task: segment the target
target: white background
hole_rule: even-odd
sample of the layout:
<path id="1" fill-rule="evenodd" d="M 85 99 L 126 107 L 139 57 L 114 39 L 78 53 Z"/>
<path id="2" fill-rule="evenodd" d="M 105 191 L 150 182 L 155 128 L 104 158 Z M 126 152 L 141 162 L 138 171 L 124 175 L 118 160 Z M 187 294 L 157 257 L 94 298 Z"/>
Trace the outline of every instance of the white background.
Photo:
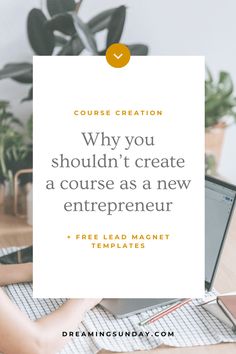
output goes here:
<path id="1" fill-rule="evenodd" d="M 129 65 L 122 69 L 111 68 L 103 57 L 34 57 L 34 297 L 151 297 L 202 297 L 204 288 L 204 108 L 204 61 L 202 57 L 132 57 Z M 110 154 L 110 149 L 99 148 L 85 148 L 80 131 L 103 131 L 108 135 L 156 135 L 156 146 L 151 148 L 135 147 L 128 154 L 134 157 L 167 157 L 171 156 L 184 157 L 186 161 L 186 169 L 122 169 L 117 170 L 111 169 L 52 169 L 50 161 L 61 153 L 73 157 L 81 157 L 95 153 L 100 154 L 105 153 Z M 57 183 L 64 178 L 73 179 L 121 179 L 192 179 L 191 187 L 188 191 L 158 192 L 154 190 L 145 192 L 141 189 L 131 192 L 116 190 L 110 192 L 54 191 L 46 191 L 45 186 L 46 179 L 54 179 Z M 172 213 L 120 213 L 109 217 L 104 213 L 66 213 L 62 205 L 67 201 L 81 201 L 86 199 L 92 201 L 153 201 L 172 200 L 175 204 Z M 172 234 L 169 241 L 147 241 L 145 249 L 92 249 L 87 242 L 68 240 L 65 236 L 78 233 L 108 233 L 119 234 L 140 233 L 147 234 L 165 233 Z M 72 113 L 76 108 L 85 109 L 160 109 L 164 111 L 163 118 L 93 118 L 75 119 Z M 127 155 L 122 147 L 114 155 L 122 153 Z"/>

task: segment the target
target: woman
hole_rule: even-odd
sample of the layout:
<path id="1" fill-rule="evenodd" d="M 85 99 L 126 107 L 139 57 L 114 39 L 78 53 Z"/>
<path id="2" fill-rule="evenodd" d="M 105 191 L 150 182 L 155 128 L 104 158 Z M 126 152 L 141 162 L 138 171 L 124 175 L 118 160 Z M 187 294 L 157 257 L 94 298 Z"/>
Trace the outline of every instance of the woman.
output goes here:
<path id="1" fill-rule="evenodd" d="M 0 353 L 9 354 L 48 354 L 57 353 L 67 343 L 68 338 L 61 335 L 62 331 L 71 331 L 75 330 L 83 319 L 85 313 L 99 303 L 101 299 L 77 299 L 69 300 L 58 309 L 50 314 L 35 321 L 32 321 L 13 304 L 5 293 L 0 287 Z M 26 264 L 8 265 L 0 265 L 0 286 L 21 282 L 27 282 L 32 281 L 32 263 L 24 263 Z"/>

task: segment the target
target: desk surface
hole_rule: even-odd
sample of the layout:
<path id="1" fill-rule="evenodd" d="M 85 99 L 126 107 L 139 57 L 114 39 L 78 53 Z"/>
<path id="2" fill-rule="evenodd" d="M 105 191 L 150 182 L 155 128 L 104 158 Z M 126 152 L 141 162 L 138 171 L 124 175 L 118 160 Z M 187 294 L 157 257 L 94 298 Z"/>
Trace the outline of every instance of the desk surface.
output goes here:
<path id="1" fill-rule="evenodd" d="M 32 244 L 32 227 L 26 224 L 26 223 L 25 219 L 21 218 L 19 218 L 9 215 L 0 214 L 0 246 L 1 248 L 6 247 L 22 246 Z"/>
<path id="2" fill-rule="evenodd" d="M 221 260 L 214 286 L 220 292 L 228 292 L 236 290 L 236 262 L 235 258 L 236 242 L 236 213 L 235 211 L 230 227 L 226 242 L 221 259 Z M 16 218 L 12 216 L 1 215 L 0 216 L 0 247 L 19 246 L 32 244 L 32 228 L 25 224 L 24 220 Z M 135 353 L 140 354 L 186 354 L 223 354 L 236 352 L 236 343 L 232 344 L 223 344 L 208 346 L 185 348 L 176 348 L 160 347 L 154 350 L 148 351 L 139 351 Z M 107 354 L 112 352 L 103 351 L 99 354 Z"/>

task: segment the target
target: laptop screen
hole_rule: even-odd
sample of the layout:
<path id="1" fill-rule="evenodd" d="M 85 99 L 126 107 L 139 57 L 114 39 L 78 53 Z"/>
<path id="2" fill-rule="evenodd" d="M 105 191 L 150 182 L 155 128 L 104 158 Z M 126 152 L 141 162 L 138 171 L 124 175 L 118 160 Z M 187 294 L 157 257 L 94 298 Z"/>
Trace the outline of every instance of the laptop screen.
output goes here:
<path id="1" fill-rule="evenodd" d="M 207 290 L 211 287 L 217 266 L 227 229 L 234 205 L 236 193 L 236 188 L 228 184 L 206 176 L 205 195 L 205 243 L 205 280 Z"/>

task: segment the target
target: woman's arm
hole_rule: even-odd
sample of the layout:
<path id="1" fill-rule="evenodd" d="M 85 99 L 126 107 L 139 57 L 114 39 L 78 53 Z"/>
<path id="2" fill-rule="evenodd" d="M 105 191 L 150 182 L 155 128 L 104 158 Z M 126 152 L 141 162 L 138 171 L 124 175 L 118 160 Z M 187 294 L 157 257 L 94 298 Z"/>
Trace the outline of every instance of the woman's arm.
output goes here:
<path id="1" fill-rule="evenodd" d="M 0 286 L 17 283 L 24 282 L 28 282 L 32 281 L 32 263 L 24 263 L 22 264 L 1 265 L 0 266 Z"/>
<path id="2" fill-rule="evenodd" d="M 2 289 L 0 289 L 0 352 L 7 354 L 51 354 L 56 353 L 65 345 L 68 340 L 68 337 L 62 337 L 62 331 L 74 331 L 82 320 L 86 312 L 97 304 L 101 299 L 87 299 L 69 300 L 57 310 L 46 316 L 34 322 L 30 321 L 27 316 L 20 311 L 15 304 L 12 303 Z"/>

